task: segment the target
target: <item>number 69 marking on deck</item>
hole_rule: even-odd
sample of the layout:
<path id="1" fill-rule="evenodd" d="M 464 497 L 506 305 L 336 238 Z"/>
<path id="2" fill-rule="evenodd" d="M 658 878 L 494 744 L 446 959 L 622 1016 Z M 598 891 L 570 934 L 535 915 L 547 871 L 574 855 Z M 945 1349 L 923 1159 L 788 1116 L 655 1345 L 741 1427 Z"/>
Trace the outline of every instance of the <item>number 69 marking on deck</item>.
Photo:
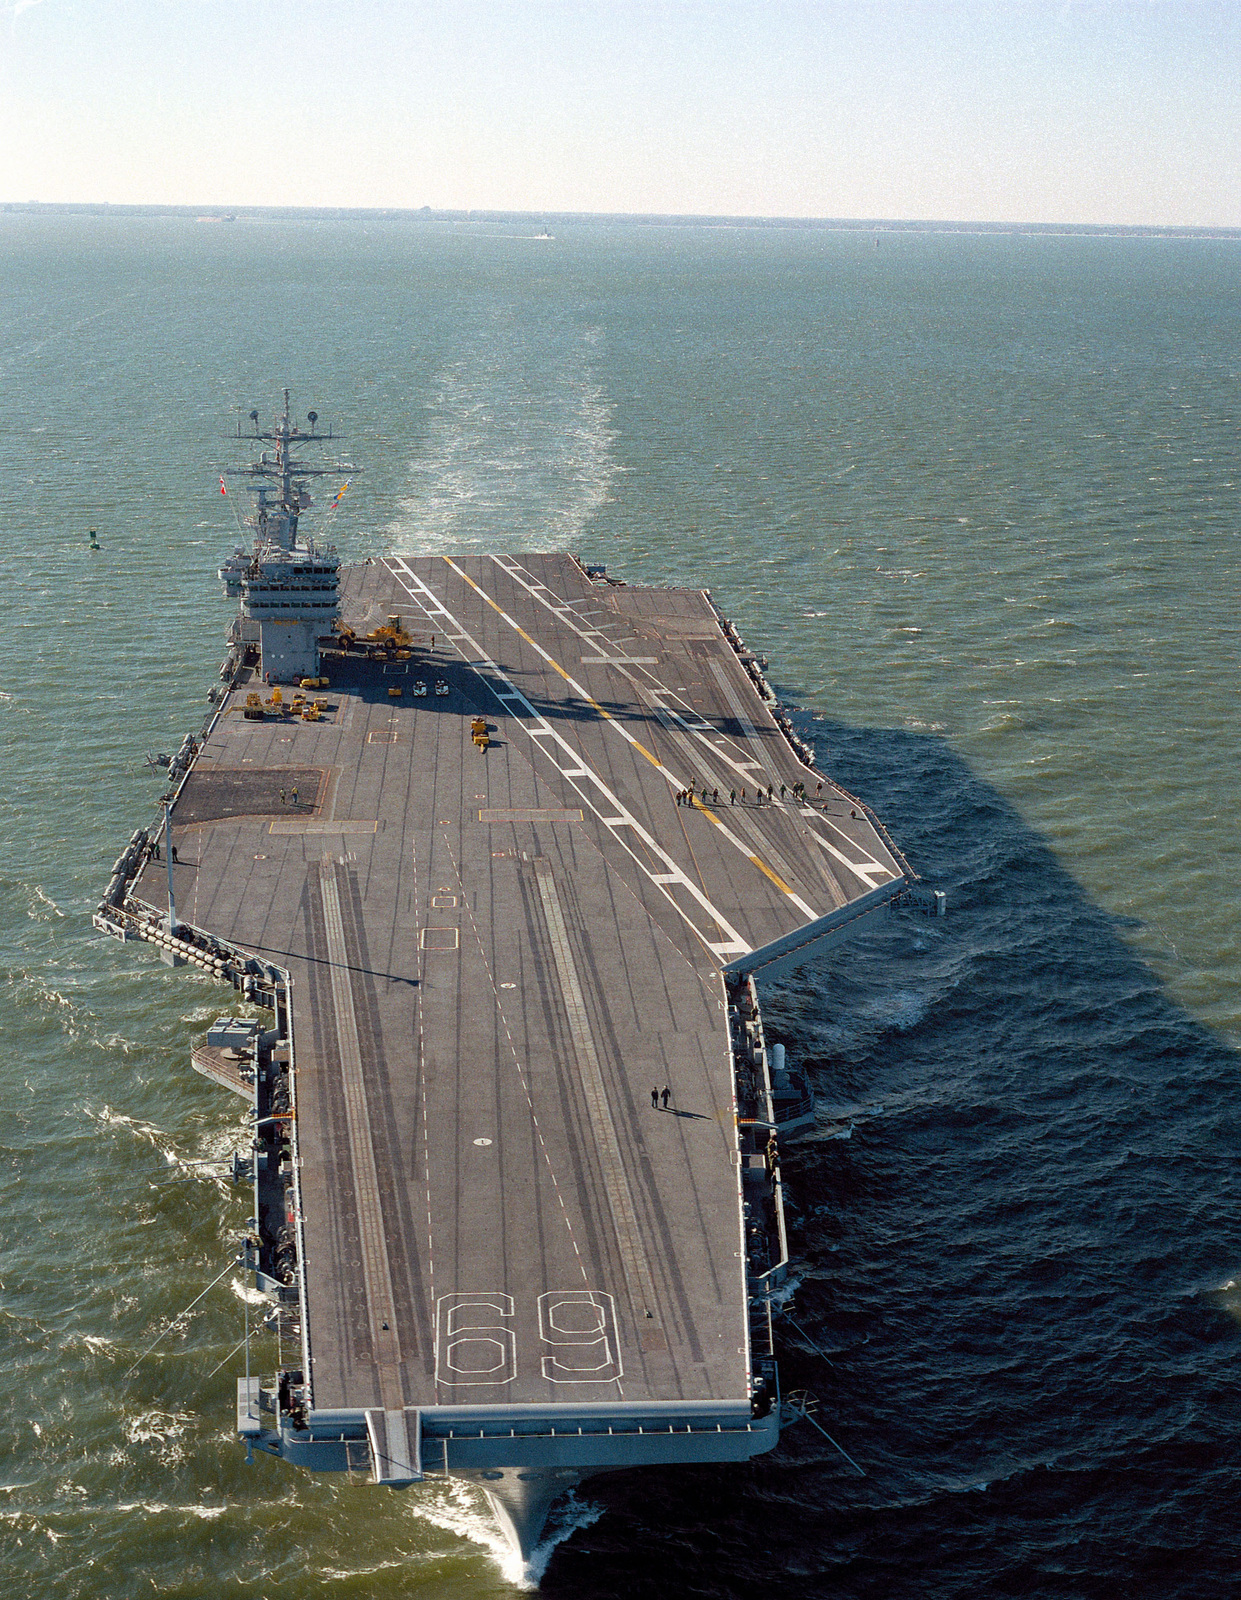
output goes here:
<path id="1" fill-rule="evenodd" d="M 614 1298 L 605 1292 L 587 1289 L 550 1291 L 538 1297 L 540 1336 L 544 1344 L 552 1347 L 554 1354 L 543 1354 L 541 1365 L 544 1378 L 555 1383 L 608 1383 L 618 1380 L 623 1372 L 616 1333 Z"/>
<path id="2" fill-rule="evenodd" d="M 436 1299 L 436 1383 L 451 1386 L 490 1386 L 511 1384 L 518 1377 L 515 1303 L 510 1295 L 497 1291 L 454 1292 Z M 623 1374 L 613 1296 L 591 1288 L 550 1291 L 537 1297 L 541 1373 L 544 1379 L 555 1384 L 600 1384 L 618 1381 Z"/>
<path id="3" fill-rule="evenodd" d="M 516 1378 L 516 1341 L 511 1327 L 504 1325 L 514 1314 L 513 1297 L 502 1293 L 482 1292 L 449 1294 L 438 1298 L 436 1306 L 436 1382 L 453 1386 L 509 1384 Z"/>

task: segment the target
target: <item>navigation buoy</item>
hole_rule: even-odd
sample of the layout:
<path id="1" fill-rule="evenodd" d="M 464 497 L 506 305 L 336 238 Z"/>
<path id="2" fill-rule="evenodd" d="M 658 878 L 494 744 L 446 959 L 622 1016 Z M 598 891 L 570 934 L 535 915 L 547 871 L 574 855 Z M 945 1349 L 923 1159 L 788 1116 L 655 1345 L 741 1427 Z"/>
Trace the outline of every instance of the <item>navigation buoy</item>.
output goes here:
<path id="1" fill-rule="evenodd" d="M 95 550 L 101 549 L 98 540 L 97 530 L 92 527 L 89 531 L 90 549 Z"/>

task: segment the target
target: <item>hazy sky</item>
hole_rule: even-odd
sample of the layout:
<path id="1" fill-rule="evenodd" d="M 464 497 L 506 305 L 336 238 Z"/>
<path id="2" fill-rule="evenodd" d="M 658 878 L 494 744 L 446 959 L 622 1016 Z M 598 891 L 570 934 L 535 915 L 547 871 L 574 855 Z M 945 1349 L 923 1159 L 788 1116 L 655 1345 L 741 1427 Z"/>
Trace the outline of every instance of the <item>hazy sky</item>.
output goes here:
<path id="1" fill-rule="evenodd" d="M 1083 3 L 1072 0 L 850 0 L 573 0 L 0 0 L 0 200 L 435 207 L 1168 224 L 1241 225 L 1241 0 Z"/>

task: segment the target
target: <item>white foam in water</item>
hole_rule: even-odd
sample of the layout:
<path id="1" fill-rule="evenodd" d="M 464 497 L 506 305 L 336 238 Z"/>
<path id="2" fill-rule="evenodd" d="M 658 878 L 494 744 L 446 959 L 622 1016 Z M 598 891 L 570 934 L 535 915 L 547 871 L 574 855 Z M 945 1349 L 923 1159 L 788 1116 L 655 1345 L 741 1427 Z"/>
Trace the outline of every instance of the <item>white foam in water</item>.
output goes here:
<path id="1" fill-rule="evenodd" d="M 423 452 L 410 466 L 416 485 L 387 531 L 394 549 L 407 548 L 413 532 L 419 553 L 495 548 L 497 540 L 506 548 L 570 548 L 605 499 L 616 467 L 611 455 L 611 408 L 592 373 L 591 350 L 597 335 L 588 328 L 564 341 L 553 340 L 537 353 L 542 365 L 555 367 L 562 380 L 545 392 L 531 393 L 524 372 L 531 353 L 521 336 L 498 340 L 491 329 L 485 342 L 468 348 L 440 372 Z"/>
<path id="2" fill-rule="evenodd" d="M 39 885 L 31 885 L 32 901 L 28 914 L 32 919 L 45 920 L 49 912 L 57 918 L 65 918 L 65 913 L 57 903 L 45 893 Z"/>
<path id="3" fill-rule="evenodd" d="M 416 1515 L 435 1526 L 467 1539 L 485 1549 L 499 1567 L 506 1580 L 523 1587 L 524 1568 L 520 1558 L 503 1537 L 481 1490 L 475 1491 L 462 1480 L 450 1480 L 446 1485 L 423 1485 L 415 1498 L 411 1497 L 409 1507 Z"/>
<path id="4" fill-rule="evenodd" d="M 578 1529 L 590 1526 L 602 1515 L 602 1506 L 582 1502 L 572 1489 L 552 1508 L 544 1538 L 525 1563 L 504 1537 L 482 1490 L 456 1478 L 443 1485 L 423 1485 L 416 1498 L 409 1499 L 410 1509 L 426 1521 L 482 1547 L 498 1567 L 505 1581 L 524 1592 L 537 1589 L 556 1546 Z"/>
<path id="5" fill-rule="evenodd" d="M 179 1515 L 197 1518 L 201 1520 L 215 1520 L 227 1514 L 231 1508 L 227 1505 L 205 1506 L 190 1503 L 177 1504 L 148 1501 L 133 1501 L 118 1503 L 114 1509 L 119 1513 L 139 1511 L 149 1516 Z"/>
<path id="6" fill-rule="evenodd" d="M 922 1021 L 928 1009 L 928 998 L 911 991 L 901 990 L 884 995 L 875 1001 L 869 1010 L 883 1024 L 902 1032 L 907 1031 Z"/>
<path id="7" fill-rule="evenodd" d="M 229 1287 L 231 1291 L 239 1301 L 243 1301 L 252 1306 L 266 1307 L 271 1305 L 271 1301 L 266 1294 L 256 1288 L 247 1285 L 237 1278 L 230 1278 Z"/>
<path id="8" fill-rule="evenodd" d="M 557 1545 L 568 1539 L 575 1531 L 592 1526 L 603 1514 L 603 1505 L 582 1501 L 575 1490 L 571 1490 L 552 1508 L 544 1538 L 535 1549 L 526 1567 L 526 1577 L 531 1587 L 537 1587 L 542 1578 L 552 1554 Z"/>
<path id="9" fill-rule="evenodd" d="M 167 1157 L 165 1146 L 160 1142 L 167 1137 L 163 1130 L 153 1124 L 124 1114 L 105 1104 L 99 1111 L 86 1104 L 82 1109 L 85 1116 L 103 1126 L 113 1126 L 131 1131 L 135 1137 L 144 1140 L 157 1148 L 159 1152 Z"/>
<path id="10" fill-rule="evenodd" d="M 153 1409 L 130 1418 L 124 1425 L 124 1436 L 130 1444 L 148 1447 L 165 1467 L 185 1460 L 186 1450 L 184 1442 L 187 1428 L 194 1419 L 187 1413 L 169 1413 Z"/>

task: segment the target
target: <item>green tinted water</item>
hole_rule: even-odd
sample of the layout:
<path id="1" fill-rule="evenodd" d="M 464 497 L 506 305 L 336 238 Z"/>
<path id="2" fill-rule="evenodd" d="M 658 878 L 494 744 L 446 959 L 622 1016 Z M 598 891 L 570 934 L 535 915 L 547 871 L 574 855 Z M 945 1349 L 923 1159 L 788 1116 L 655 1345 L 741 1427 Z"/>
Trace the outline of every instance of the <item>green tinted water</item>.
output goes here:
<path id="1" fill-rule="evenodd" d="M 244 1460 L 230 1433 L 244 1288 L 238 1272 L 126 1376 L 159 1329 L 225 1265 L 248 1206 L 210 1162 L 244 1144 L 243 1114 L 189 1069 L 189 1044 L 233 998 L 204 978 L 93 936 L 88 921 L 116 855 L 159 791 L 142 760 L 201 723 L 230 613 L 213 575 L 237 534 L 217 486 L 237 414 L 275 409 L 281 387 L 339 424 L 363 464 L 330 529 L 346 560 L 398 550 L 574 548 L 634 581 L 708 584 L 790 698 L 822 717 L 820 765 L 855 759 L 852 728 L 936 734 L 1043 837 L 1095 906 L 1133 922 L 1125 936 L 1190 1015 L 1235 1045 L 1241 1026 L 1235 737 L 1237 246 L 1179 241 L 911 237 L 575 226 L 548 242 L 493 228 L 121 221 L 0 215 L 0 423 L 6 489 L 0 555 L 9 631 L 0 694 L 0 937 L 4 966 L 0 1157 L 0 1546 L 13 1592 L 34 1597 L 492 1595 L 511 1591 L 474 1500 L 461 1490 L 392 1497 Z M 882 774 L 918 865 L 919 823 L 940 801 L 924 768 Z M 590 1523 L 590 1485 L 570 1518 Z M 613 1593 L 604 1563 L 590 1592 Z"/>

